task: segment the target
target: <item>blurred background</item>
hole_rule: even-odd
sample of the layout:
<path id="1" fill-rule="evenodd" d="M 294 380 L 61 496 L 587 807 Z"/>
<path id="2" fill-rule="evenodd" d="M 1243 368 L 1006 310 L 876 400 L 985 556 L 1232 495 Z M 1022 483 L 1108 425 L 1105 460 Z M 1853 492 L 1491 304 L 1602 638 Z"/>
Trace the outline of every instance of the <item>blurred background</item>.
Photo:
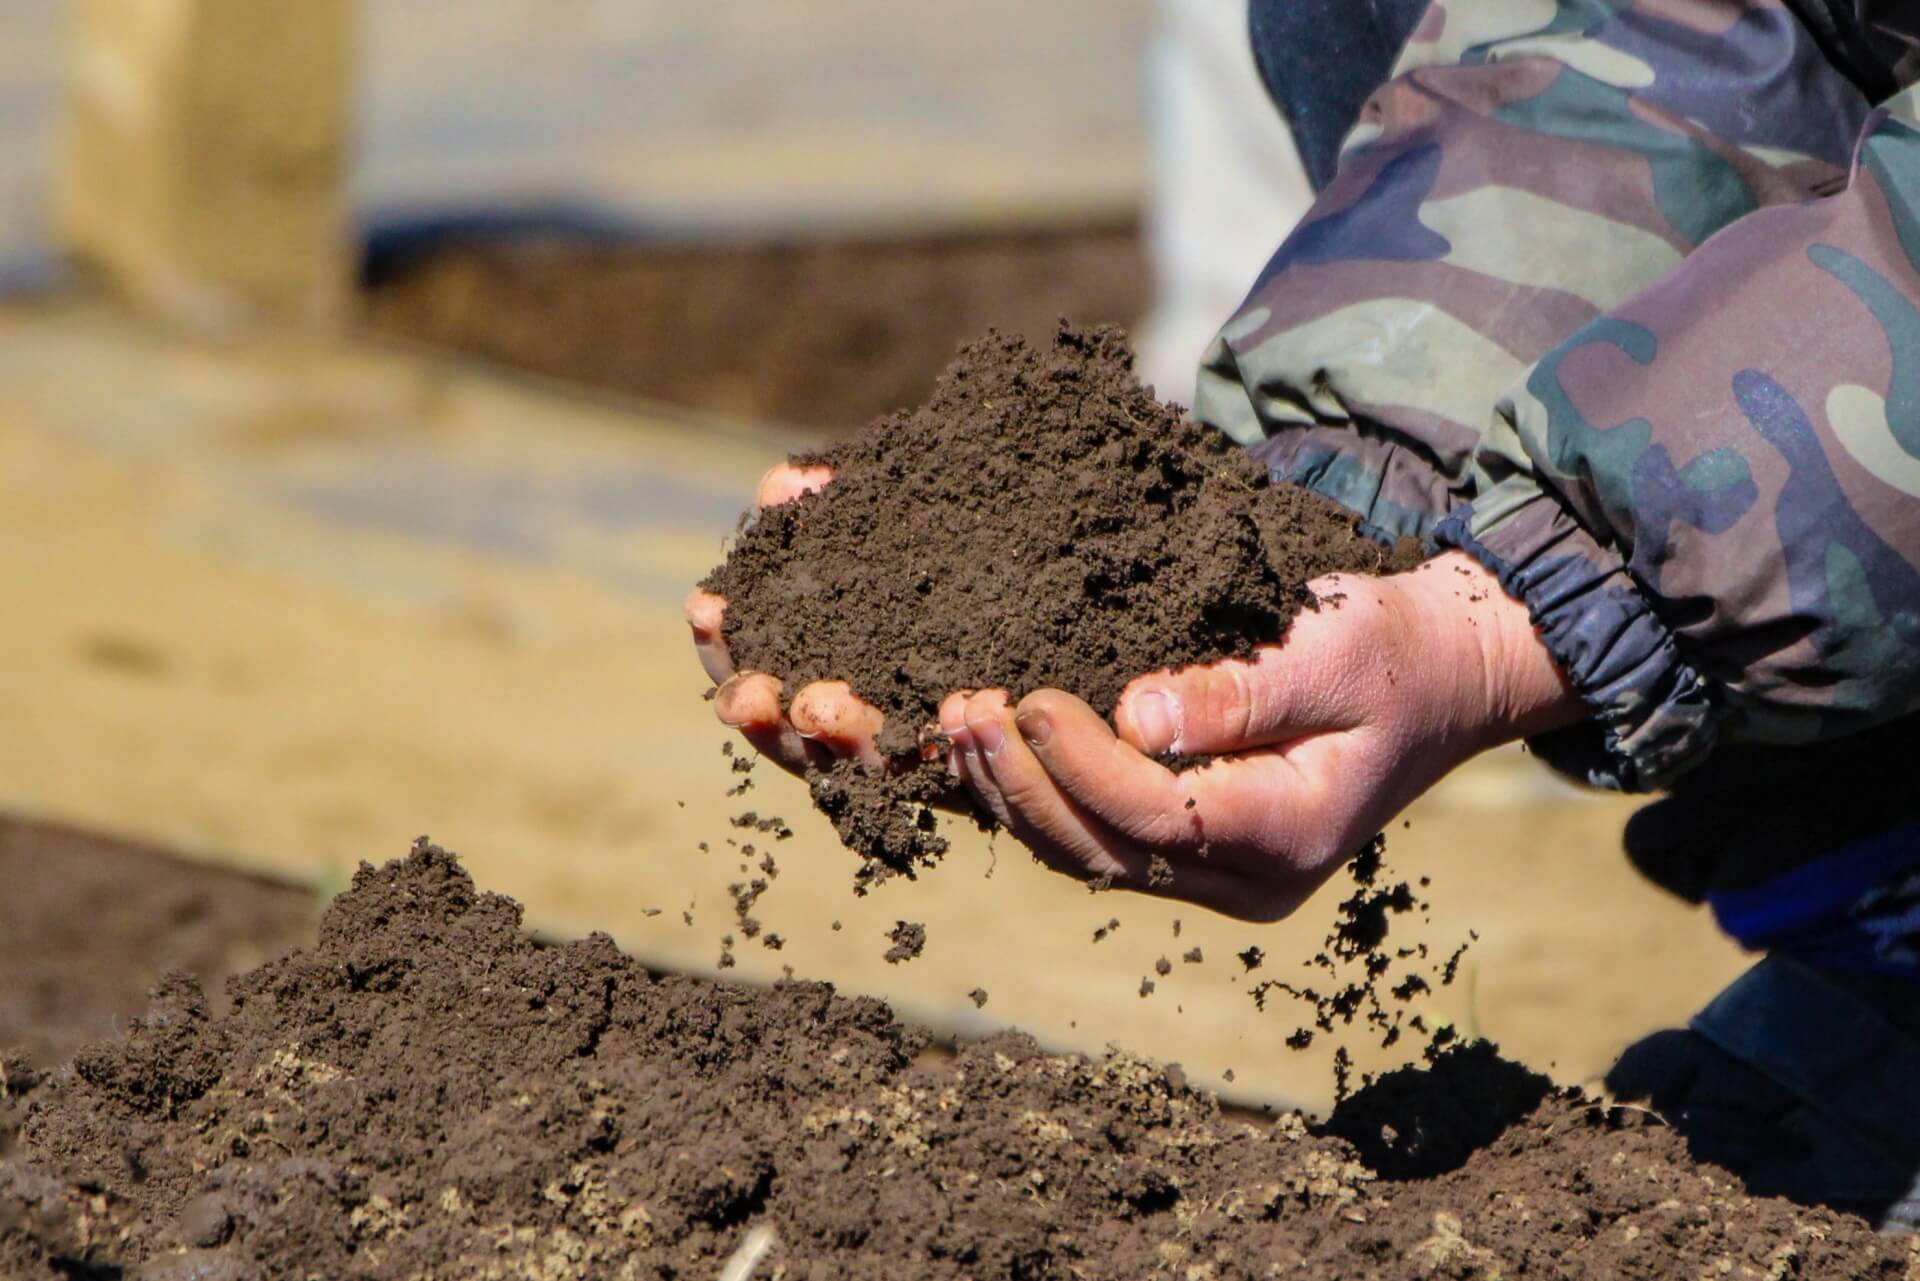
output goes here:
<path id="1" fill-rule="evenodd" d="M 786 971 L 884 997 L 951 1036 L 1019 1025 L 1056 1048 L 1125 1047 L 1169 1059 L 1241 1102 L 1325 1104 L 1329 1041 L 1302 1055 L 1283 1048 L 1302 1017 L 1279 1001 L 1256 1012 L 1237 951 L 1261 947 L 1268 977 L 1300 977 L 1345 891 L 1337 884 L 1288 923 L 1260 928 L 1070 883 L 969 832 L 938 871 L 855 899 L 852 861 L 791 779 L 732 772 L 678 613 L 681 595 L 719 556 L 758 475 L 781 456 L 923 399 L 956 345 L 991 326 L 1044 336 L 1061 316 L 1134 328 L 1146 382 L 1184 403 L 1201 348 L 1306 203 L 1304 177 L 1246 55 L 1237 0 L 979 0 L 959 7 L 852 0 L 358 0 L 0 0 L 0 848 L 0 1046 L 50 1061 L 123 1022 L 166 967 L 223 975 L 300 942 L 360 860 L 386 860 L 428 832 L 555 937 L 601 929 L 660 969 L 769 981 Z M 1480 759 L 1417 805 L 1387 844 L 1400 875 L 1431 877 L 1431 911 L 1395 937 L 1446 952 L 1477 931 L 1456 983 L 1435 993 L 1430 1014 L 1572 1081 L 1592 1080 L 1630 1039 L 1685 1016 L 1745 963 L 1702 917 L 1637 881 L 1617 847 L 1629 802 L 1574 793 L 1515 751 Z M 780 873 L 754 911 L 786 946 L 736 937 L 728 889 L 770 848 Z M 927 924 L 925 956 L 901 967 L 880 961 L 897 919 Z M 795 836 L 777 843 L 729 824 L 744 809 L 786 817 Z"/>

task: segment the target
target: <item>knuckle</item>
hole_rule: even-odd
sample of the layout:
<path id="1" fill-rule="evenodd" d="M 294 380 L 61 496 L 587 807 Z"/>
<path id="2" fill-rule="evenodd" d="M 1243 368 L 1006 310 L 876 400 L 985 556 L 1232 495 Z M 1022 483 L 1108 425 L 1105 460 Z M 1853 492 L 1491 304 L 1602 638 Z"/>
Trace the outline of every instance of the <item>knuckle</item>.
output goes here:
<path id="1" fill-rule="evenodd" d="M 1202 683 L 1200 705 L 1203 723 L 1195 728 L 1203 730 L 1208 741 L 1242 741 L 1248 735 L 1253 723 L 1253 709 L 1244 664 L 1230 663 L 1207 671 Z"/>

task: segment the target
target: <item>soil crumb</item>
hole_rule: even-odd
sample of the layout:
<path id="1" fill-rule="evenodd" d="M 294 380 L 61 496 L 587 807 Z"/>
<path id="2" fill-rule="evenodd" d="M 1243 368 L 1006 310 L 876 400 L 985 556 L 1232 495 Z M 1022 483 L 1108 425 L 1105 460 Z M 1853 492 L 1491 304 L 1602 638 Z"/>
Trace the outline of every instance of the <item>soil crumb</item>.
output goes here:
<path id="1" fill-rule="evenodd" d="M 1643 1111 L 1609 1108 L 1545 1084 L 1479 1045 L 1375 1082 L 1318 1127 L 1291 1113 L 1256 1124 L 1162 1066 L 1117 1051 L 1100 1058 L 1049 1055 L 1018 1033 L 962 1045 L 954 1056 L 923 1054 L 931 1040 L 872 999 L 841 999 L 823 984 L 784 982 L 766 990 L 650 973 L 601 936 L 545 947 L 522 929 L 517 904 L 477 890 L 452 857 L 423 841 L 405 861 L 363 869 L 323 918 L 317 942 L 232 981 L 230 1008 L 215 1013 L 192 978 L 169 977 L 122 1037 L 93 1044 L 50 1074 L 0 1077 L 0 1276 L 27 1281 L 125 1276 L 167 1281 L 261 1281 L 274 1277 L 713 1278 L 749 1235 L 771 1237 L 757 1275 L 816 1278 L 1329 1277 L 1906 1276 L 1913 1248 L 1840 1213 L 1747 1196 Z"/>
<path id="2" fill-rule="evenodd" d="M 843 762 L 811 774 L 813 799 L 849 846 L 867 859 L 861 884 L 932 865 L 946 849 L 928 804 L 957 800 L 938 741 L 927 738 L 942 699 L 954 689 L 1069 690 L 1106 716 L 1137 674 L 1242 655 L 1280 638 L 1298 610 L 1320 607 L 1305 584 L 1328 572 L 1390 573 L 1418 562 L 1416 544 L 1388 548 L 1362 534 L 1352 513 L 1297 486 L 1272 483 L 1265 470 L 1225 436 L 1191 423 L 1135 384 L 1125 337 L 1116 329 L 1082 330 L 1064 324 L 1046 346 L 994 333 L 965 347 L 923 408 L 879 419 L 845 442 L 794 461 L 831 466 L 835 479 L 821 492 L 758 513 L 703 587 L 728 599 L 723 629 L 738 667 L 781 674 L 790 692 L 816 680 L 841 679 L 883 712 L 884 770 Z"/>
<path id="3" fill-rule="evenodd" d="M 882 957 L 888 964 L 898 964 L 918 958 L 924 950 L 926 943 L 925 925 L 899 920 L 893 930 L 886 935 L 892 944 Z"/>
<path id="4" fill-rule="evenodd" d="M 967 994 L 976 1008 L 984 1008 L 989 998 L 987 990 L 983 988 L 977 987 Z"/>

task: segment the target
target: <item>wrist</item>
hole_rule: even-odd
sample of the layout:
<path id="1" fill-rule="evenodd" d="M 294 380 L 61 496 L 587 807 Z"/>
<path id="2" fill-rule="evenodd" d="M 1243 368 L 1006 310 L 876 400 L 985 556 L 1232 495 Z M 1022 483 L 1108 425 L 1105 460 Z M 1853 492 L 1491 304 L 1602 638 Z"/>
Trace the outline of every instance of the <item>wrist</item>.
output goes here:
<path id="1" fill-rule="evenodd" d="M 1449 550 L 1396 579 L 1410 600 L 1420 636 L 1434 643 L 1433 660 L 1443 662 L 1459 683 L 1459 704 L 1466 710 L 1464 732 L 1474 752 L 1580 722 L 1591 713 L 1539 635 L 1526 605 L 1506 593 L 1493 573 L 1466 552 Z"/>

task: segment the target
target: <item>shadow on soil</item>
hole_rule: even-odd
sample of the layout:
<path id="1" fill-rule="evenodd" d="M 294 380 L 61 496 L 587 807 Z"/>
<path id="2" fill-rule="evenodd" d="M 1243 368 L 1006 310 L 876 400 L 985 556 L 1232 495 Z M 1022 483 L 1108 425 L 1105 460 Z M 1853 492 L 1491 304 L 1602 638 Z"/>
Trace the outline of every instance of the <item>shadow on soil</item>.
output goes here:
<path id="1" fill-rule="evenodd" d="M 1480 1041 L 1440 1055 L 1429 1070 L 1409 1068 L 1387 1074 L 1341 1103 L 1317 1132 L 1341 1137 L 1357 1148 L 1364 1163 L 1385 1180 L 1423 1179 L 1455 1170 L 1535 1110 L 1554 1088 L 1548 1078 L 1501 1057 L 1492 1043 Z"/>

